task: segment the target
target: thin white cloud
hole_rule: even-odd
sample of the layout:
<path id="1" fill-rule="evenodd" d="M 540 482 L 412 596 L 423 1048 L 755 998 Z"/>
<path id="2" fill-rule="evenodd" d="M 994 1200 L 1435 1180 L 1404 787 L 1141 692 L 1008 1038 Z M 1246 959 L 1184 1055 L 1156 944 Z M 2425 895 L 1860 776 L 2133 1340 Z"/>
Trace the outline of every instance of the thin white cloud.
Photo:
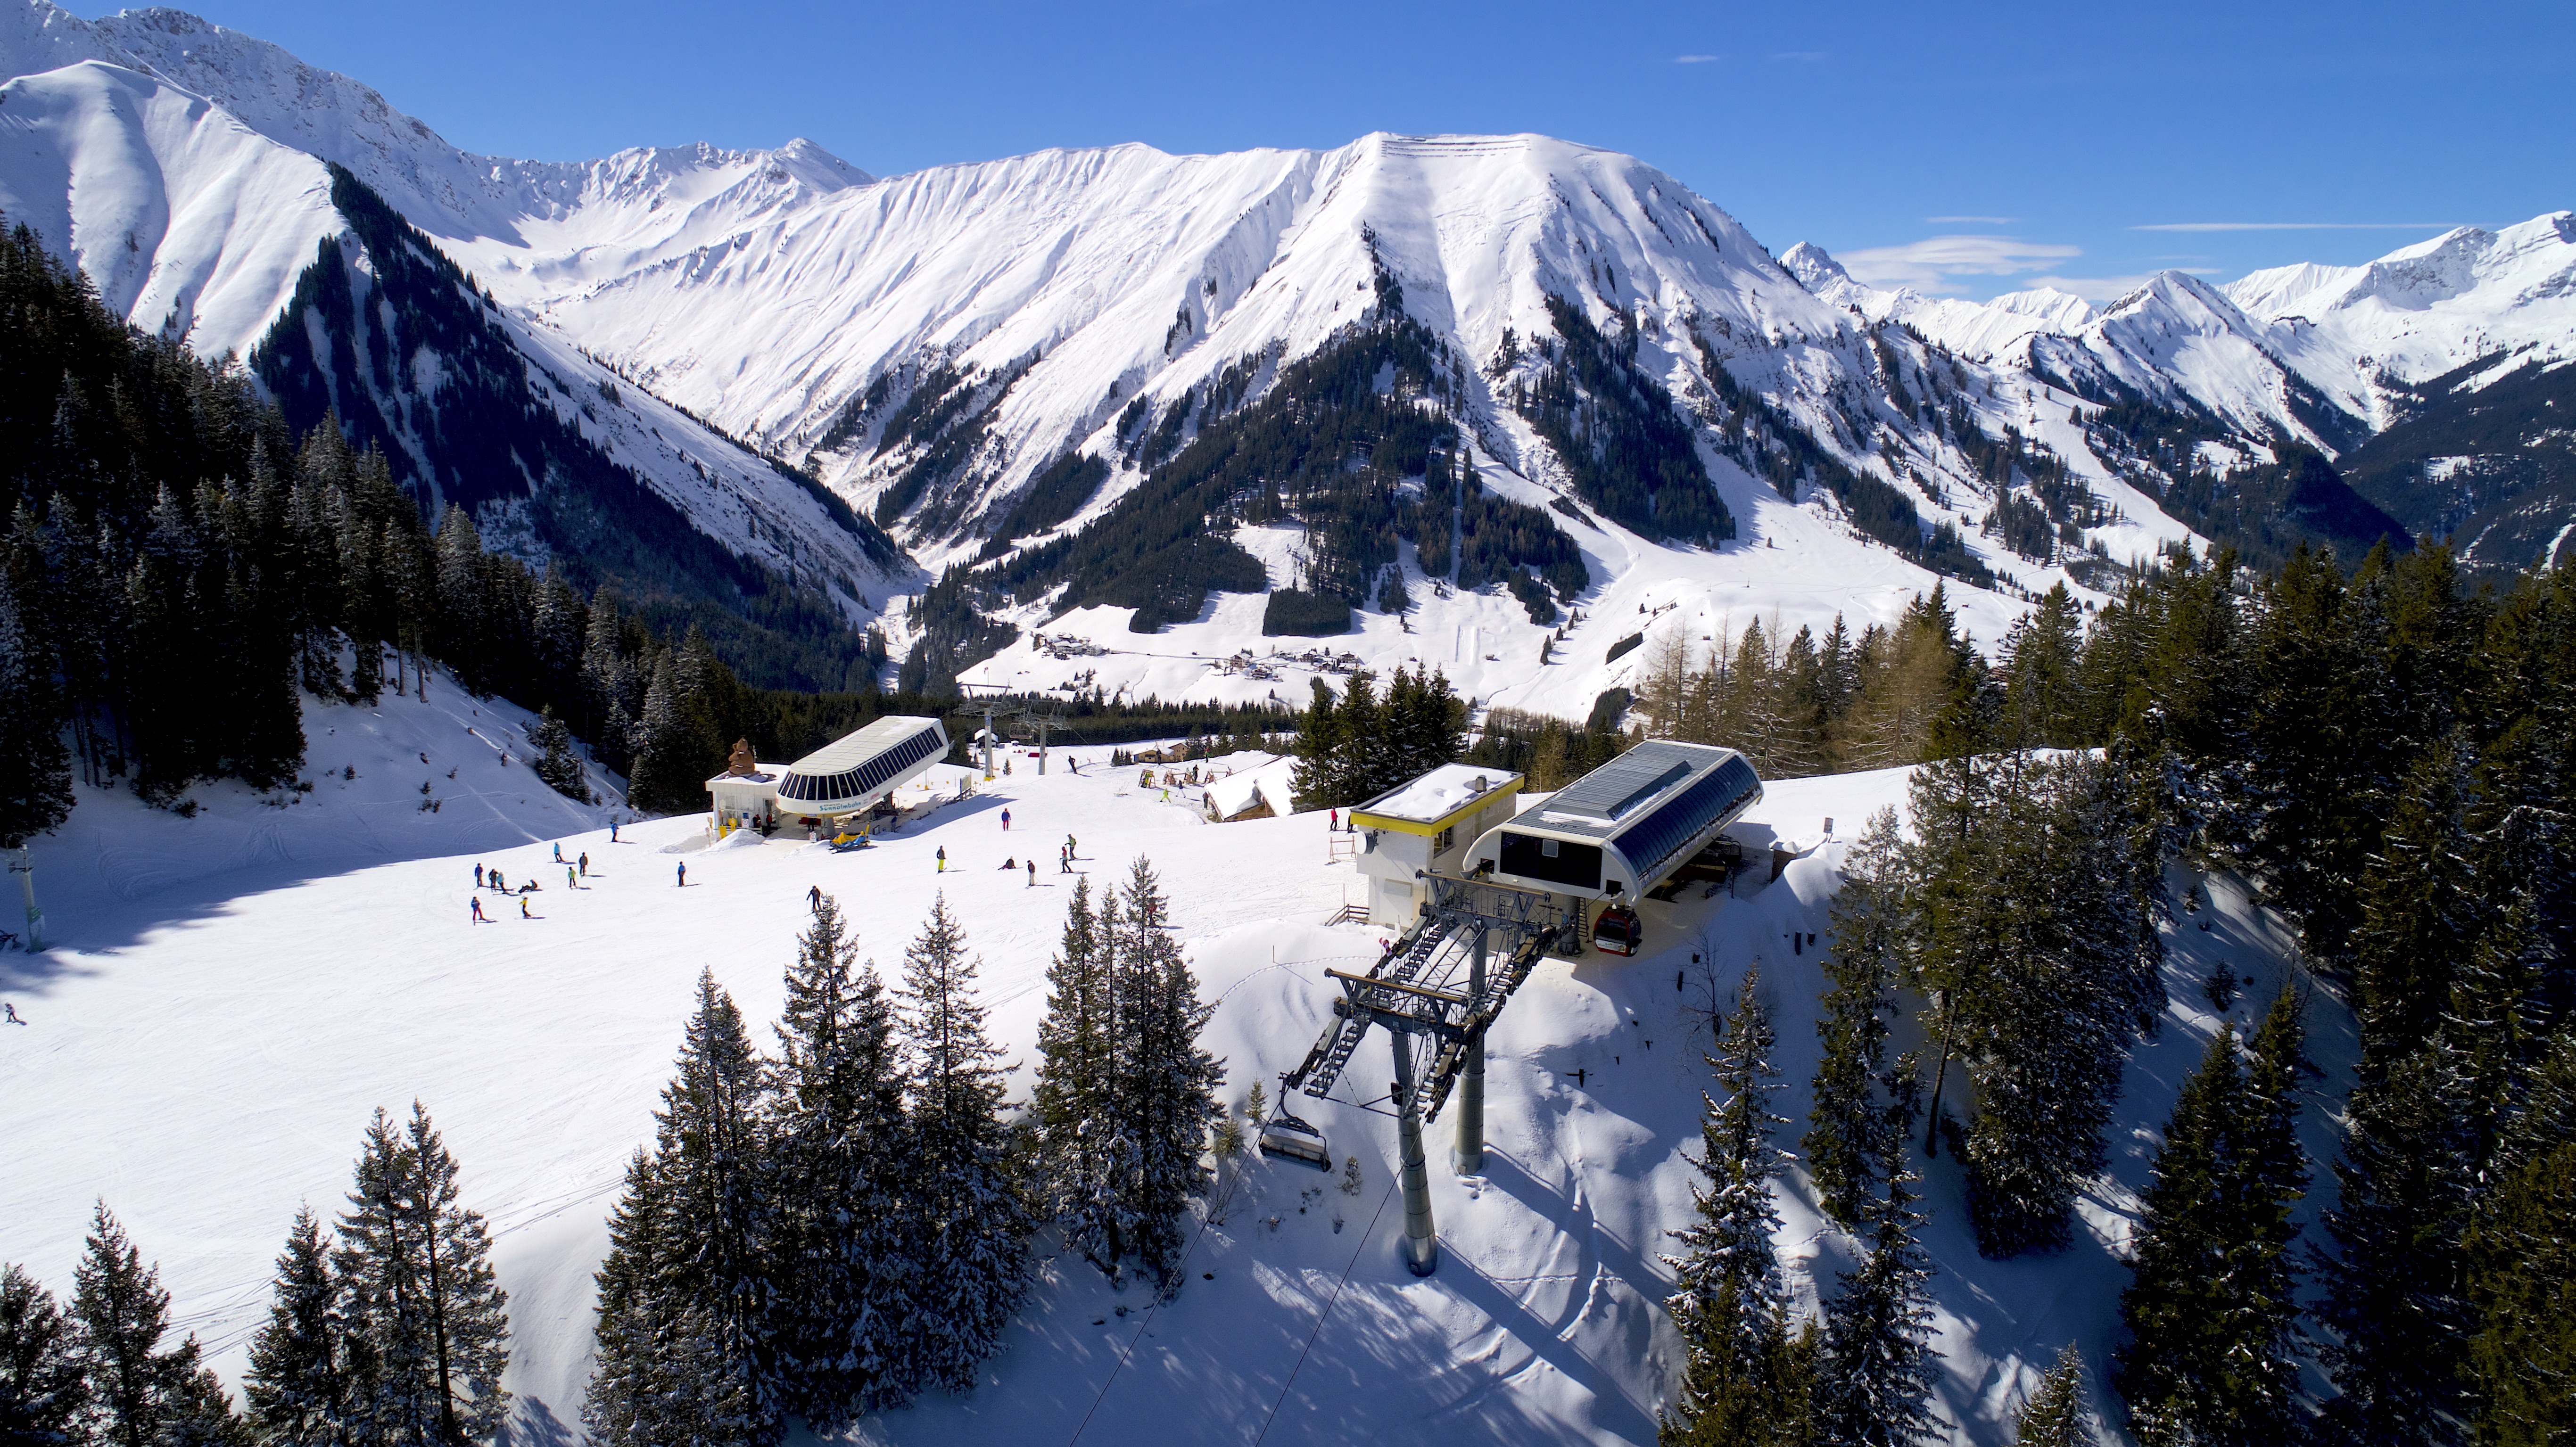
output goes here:
<path id="1" fill-rule="evenodd" d="M 1988 235 L 1950 235 L 1897 246 L 1858 249 L 1834 254 L 1856 281 L 1881 288 L 1910 287 L 1928 295 L 1959 294 L 1969 289 L 1952 278 L 1963 276 L 2009 276 L 2039 269 L 2082 255 L 2079 246 L 2032 242 L 2012 237 Z"/>
<path id="2" fill-rule="evenodd" d="M 1688 65 L 1711 63 L 1721 60 L 1722 56 L 1714 54 L 1685 54 L 1674 57 L 1674 63 Z"/>
<path id="3" fill-rule="evenodd" d="M 2203 222 L 2138 225 L 2127 228 L 2134 231 L 2195 233 L 2204 232 L 2303 231 L 2334 230 L 2450 230 L 2449 223 Z"/>
<path id="4" fill-rule="evenodd" d="M 1941 225 L 1960 224 L 2004 225 L 2015 224 L 2021 218 L 1998 216 L 1948 215 L 1922 218 L 1925 224 Z"/>

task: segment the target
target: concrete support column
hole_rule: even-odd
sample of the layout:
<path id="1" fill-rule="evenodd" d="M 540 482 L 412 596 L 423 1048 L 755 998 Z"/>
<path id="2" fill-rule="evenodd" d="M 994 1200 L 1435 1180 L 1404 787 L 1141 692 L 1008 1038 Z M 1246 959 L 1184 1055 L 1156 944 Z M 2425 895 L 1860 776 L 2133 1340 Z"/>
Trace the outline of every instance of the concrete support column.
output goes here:
<path id="1" fill-rule="evenodd" d="M 1462 1176 L 1481 1175 L 1484 1155 L 1484 1088 L 1485 1044 L 1480 1033 L 1466 1048 L 1458 1089 L 1456 1136 L 1452 1157 L 1453 1171 Z M 1470 959 L 1469 999 L 1471 1012 L 1482 1005 L 1487 982 L 1490 929 L 1481 926 L 1475 932 Z"/>
<path id="2" fill-rule="evenodd" d="M 1399 1123 L 1400 1177 L 1405 1208 L 1405 1262 L 1415 1276 L 1428 1276 L 1436 1270 L 1438 1255 L 1436 1233 L 1428 1191 L 1427 1169 L 1408 1038 L 1403 1032 L 1389 1030 L 1396 1066 L 1394 1091 Z"/>

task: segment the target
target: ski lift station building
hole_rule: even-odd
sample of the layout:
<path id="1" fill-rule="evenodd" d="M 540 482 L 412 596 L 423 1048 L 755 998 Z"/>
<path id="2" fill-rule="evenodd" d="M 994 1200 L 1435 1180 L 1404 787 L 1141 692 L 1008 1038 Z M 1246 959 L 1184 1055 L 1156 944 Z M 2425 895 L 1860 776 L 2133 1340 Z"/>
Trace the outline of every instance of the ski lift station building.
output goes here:
<path id="1" fill-rule="evenodd" d="M 1410 923 L 1430 896 L 1429 873 L 1463 874 L 1467 850 L 1490 826 L 1511 818 L 1524 776 L 1491 768 L 1449 763 L 1352 808 L 1350 818 L 1362 841 L 1357 866 L 1370 880 L 1369 919 L 1373 925 L 1401 927 Z"/>
<path id="2" fill-rule="evenodd" d="M 873 809 L 945 756 L 950 745 L 943 723 L 933 718 L 890 716 L 878 719 L 787 766 L 756 764 L 739 745 L 726 772 L 708 781 L 714 826 L 721 829 L 747 824 L 802 826 L 815 831 L 833 830 Z"/>
<path id="3" fill-rule="evenodd" d="M 1671 877 L 1763 796 L 1762 783 L 1750 762 L 1733 749 L 1652 739 L 1634 747 L 1527 810 L 1498 823 L 1475 840 L 1469 862 L 1478 877 L 1514 887 L 1572 897 L 1576 902 L 1632 903 Z"/>

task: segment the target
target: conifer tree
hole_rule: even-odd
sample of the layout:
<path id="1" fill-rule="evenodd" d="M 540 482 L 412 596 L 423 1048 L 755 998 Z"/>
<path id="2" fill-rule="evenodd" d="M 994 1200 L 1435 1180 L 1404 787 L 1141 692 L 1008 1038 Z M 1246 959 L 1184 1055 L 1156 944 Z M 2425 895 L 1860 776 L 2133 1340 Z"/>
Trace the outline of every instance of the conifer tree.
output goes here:
<path id="1" fill-rule="evenodd" d="M 2576 1434 L 2576 1334 L 2565 1305 L 2576 1274 L 2576 1103 L 2576 1030 L 2562 1030 L 2519 1084 L 2517 1110 L 2499 1138 L 2489 1170 L 2493 1185 L 2478 1202 L 2463 1246 L 2469 1262 L 2468 1290 L 2478 1321 L 2467 1353 L 2479 1441 L 2505 1447 L 2541 1447 Z"/>
<path id="2" fill-rule="evenodd" d="M 774 1444 L 782 1433 L 773 1325 L 776 1320 L 770 1257 L 774 1226 L 762 1073 L 737 1006 L 703 969 L 694 1010 L 657 1118 L 651 1186 L 665 1204 L 654 1234 L 670 1248 L 642 1287 L 656 1296 L 646 1315 L 670 1339 L 658 1345 L 662 1400 L 655 1406 L 672 1438 Z"/>
<path id="3" fill-rule="evenodd" d="M 700 796 L 697 791 L 703 777 L 694 766 L 671 654 L 666 650 L 655 660 L 640 716 L 631 734 L 635 742 L 628 797 L 639 807 L 673 812 L 691 806 Z"/>
<path id="4" fill-rule="evenodd" d="M 2473 875 L 2478 863 L 2469 818 L 2477 803 L 2474 760 L 2461 740 L 2444 740 L 2411 769 L 2358 893 L 2359 920 L 2352 937 L 2356 1009 L 2362 1023 L 2365 1069 L 2413 1051 L 2431 1038 L 2449 1001 L 2452 967 L 2462 942 L 2477 940 L 2492 921 L 2493 909 Z"/>
<path id="5" fill-rule="evenodd" d="M 1770 1440 L 1782 1422 L 1794 1420 L 1804 1431 L 1814 1355 L 1811 1337 L 1803 1350 L 1791 1347 L 1787 1296 L 1770 1239 L 1779 1221 L 1770 1186 L 1786 1154 L 1772 1144 L 1772 1130 L 1786 1120 L 1771 1113 L 1768 1097 L 1780 1089 L 1770 1057 L 1777 1039 L 1759 995 L 1759 969 L 1748 969 L 1720 1033 L 1717 1054 L 1707 1058 L 1726 1100 L 1705 1093 L 1701 1159 L 1695 1163 L 1707 1184 L 1695 1192 L 1698 1219 L 1673 1233 L 1685 1250 L 1664 1260 L 1676 1271 L 1676 1289 L 1666 1302 L 1685 1343 L 1685 1379 L 1663 1428 L 1663 1441 L 1691 1443 Z M 1795 1382 L 1782 1374 L 1794 1364 Z"/>
<path id="6" fill-rule="evenodd" d="M 1295 746 L 1296 763 L 1291 772 L 1291 790 L 1296 808 L 1303 810 L 1338 807 L 1343 803 L 1340 778 L 1343 731 L 1338 699 L 1328 684 L 1320 676 L 1312 681 L 1309 707 L 1298 718 Z"/>
<path id="7" fill-rule="evenodd" d="M 2339 1394 L 2324 1405 L 2323 1440 L 2335 1443 L 2421 1442 L 2452 1443 L 2463 1440 L 2462 1366 L 2474 1317 L 2465 1295 L 2465 1236 L 2474 1166 L 2463 1083 L 2443 1051 L 2427 1047 L 2388 1066 L 2379 1080 L 2356 1087 L 2348 1108 L 2348 1132 L 2337 1164 L 2338 1201 L 2322 1222 L 2333 1248 L 2314 1262 L 2326 1290 L 2313 1315 L 2328 1334 L 2317 1350 Z"/>
<path id="8" fill-rule="evenodd" d="M 1036 1150 L 1036 1183 L 1042 1206 L 1060 1225 L 1067 1243 L 1113 1277 L 1127 1245 L 1117 1209 L 1116 1174 L 1127 1143 L 1118 1118 L 1118 1046 L 1114 938 L 1119 929 L 1114 889 L 1096 917 L 1086 876 L 1078 877 L 1059 947 L 1048 972 L 1049 995 L 1038 1035 L 1039 1063 L 1031 1101 Z"/>
<path id="9" fill-rule="evenodd" d="M 2056 1359 L 2017 1416 L 2014 1447 L 2094 1447 L 2096 1436 L 2092 1415 L 2085 1399 L 2083 1380 L 2083 1356 L 2071 1342 Z"/>
<path id="10" fill-rule="evenodd" d="M 2115 1376 L 2142 1444 L 2259 1443 L 2287 1441 L 2297 1423 L 2294 1283 L 2288 1253 L 2296 1229 L 2289 1212 L 2305 1185 L 2295 1132 L 2299 1029 L 2297 997 L 2287 992 L 2277 999 L 2254 1043 L 2251 1069 L 2241 1060 L 2233 1029 L 2221 1030 L 2179 1098 L 2147 1192 L 2131 1286 L 2122 1295 L 2122 1313 L 2132 1338 L 2120 1354 Z"/>
<path id="11" fill-rule="evenodd" d="M 802 1414 L 817 1432 L 839 1431 L 862 1412 L 905 1399 L 894 1369 L 906 1300 L 915 1287 L 906 1268 L 901 1163 L 907 1146 L 893 1008 L 873 965 L 854 966 L 856 949 L 834 896 L 819 900 L 785 979 L 772 1156 L 775 1174 L 779 1347 L 785 1409 Z"/>
<path id="12" fill-rule="evenodd" d="M 1118 1037 L 1124 1056 L 1118 1075 L 1126 1133 L 1134 1143 L 1131 1172 L 1123 1188 L 1120 1216 L 1130 1223 L 1135 1252 L 1166 1299 L 1179 1290 L 1184 1241 L 1180 1223 L 1190 1201 L 1205 1198 L 1214 1180 L 1204 1161 L 1209 1130 L 1224 1114 L 1215 1094 L 1223 1079 L 1223 1065 L 1198 1045 L 1198 1036 L 1213 1012 L 1200 1003 L 1195 979 L 1171 935 L 1150 923 L 1168 917 L 1168 907 L 1149 861 L 1141 856 L 1133 862 L 1116 954 Z"/>
<path id="13" fill-rule="evenodd" d="M 582 762 L 569 730 L 555 715 L 552 704 L 543 706 L 539 722 L 530 729 L 529 740 L 539 754 L 532 766 L 539 777 L 559 794 L 585 804 L 595 802 L 585 778 Z"/>
<path id="14" fill-rule="evenodd" d="M 380 1108 L 367 1129 L 332 1262 L 333 1274 L 345 1284 L 352 1352 L 361 1359 L 349 1410 L 377 1437 L 406 1444 L 456 1444 L 491 1441 L 500 1429 L 510 1399 L 499 1385 L 508 1361 L 506 1299 L 495 1282 L 485 1222 L 458 1202 L 457 1166 L 421 1105 L 416 1101 L 411 1119 L 400 1127 Z"/>
<path id="15" fill-rule="evenodd" d="M 1826 1308 L 1821 1351 L 1817 1359 L 1817 1412 L 1820 1440 L 1841 1447 L 1907 1447 L 1938 1438 L 1940 1429 L 1927 1404 L 1939 1371 L 1939 1355 L 1931 1346 L 1930 1262 L 1917 1240 L 1923 1216 L 1916 1208 L 1918 1177 L 1899 1163 L 1886 1180 L 1883 1195 L 1870 1204 L 1870 1252 L 1858 1272 L 1841 1274 L 1838 1294 Z"/>
<path id="16" fill-rule="evenodd" d="M 13 1447 L 74 1447 L 89 1440 L 86 1415 L 90 1392 L 78 1348 L 77 1323 L 63 1314 L 51 1292 L 14 1262 L 0 1269 L 0 1442 Z"/>
<path id="17" fill-rule="evenodd" d="M 922 1384 L 961 1393 L 973 1388 L 980 1363 L 990 1355 L 1025 1293 L 1029 1270 L 1026 1246 L 1033 1216 L 1016 1173 L 1010 1131 L 1000 1116 L 1004 1087 L 994 1063 L 1001 1053 L 985 1033 L 983 1008 L 973 996 L 976 967 L 966 954 L 964 932 L 947 909 L 943 893 L 906 955 L 903 1030 L 913 1070 L 910 1091 L 912 1201 L 924 1231 L 914 1249 L 920 1287 L 908 1326 Z"/>
<path id="18" fill-rule="evenodd" d="M 168 1294 L 158 1284 L 157 1268 L 145 1265 L 119 1223 L 101 1202 L 76 1271 L 72 1315 L 79 1325 L 73 1350 L 94 1407 L 97 1439 L 106 1447 L 154 1447 L 165 1432 L 202 1412 L 196 1384 L 200 1352 L 193 1335 L 167 1352 L 159 1344 L 168 1331 Z"/>
<path id="19" fill-rule="evenodd" d="M 299 1209 L 278 1262 L 269 1317 L 252 1340 L 244 1390 L 249 1412 L 265 1439 L 282 1447 L 320 1447 L 344 1439 L 348 1405 L 344 1379 L 339 1286 L 330 1269 L 330 1249 L 317 1218 L 308 1205 Z"/>
<path id="20" fill-rule="evenodd" d="M 601 1447 L 641 1447 L 678 1439 L 668 1430 L 675 1372 L 674 1352 L 682 1337 L 677 1316 L 682 1305 L 662 1289 L 662 1278 L 673 1270 L 682 1248 L 668 1237 L 669 1204 L 650 1155 L 640 1148 L 629 1161 L 624 1189 L 609 1219 L 610 1249 L 596 1277 L 598 1293 L 594 1333 L 593 1371 L 581 1411 L 583 1425 Z"/>
<path id="21" fill-rule="evenodd" d="M 1822 1206 L 1830 1218 L 1850 1230 L 1862 1220 L 1865 1204 L 1906 1132 L 1892 1125 L 1874 1087 L 1885 1061 L 1890 1020 L 1898 1008 L 1894 990 L 1903 970 L 1908 924 L 1905 915 L 1906 859 L 1894 809 L 1874 814 L 1842 863 L 1843 884 L 1831 904 L 1831 951 L 1823 966 L 1834 982 L 1816 1025 L 1822 1048 L 1811 1092 L 1813 1107 L 1801 1147 Z"/>
<path id="22" fill-rule="evenodd" d="M 32 836 L 50 831 L 68 818 L 73 804 L 69 755 L 62 738 L 64 711 L 54 680 L 54 666 L 49 653 L 29 631 L 5 571 L 0 571 L 0 848 L 16 849 Z"/>

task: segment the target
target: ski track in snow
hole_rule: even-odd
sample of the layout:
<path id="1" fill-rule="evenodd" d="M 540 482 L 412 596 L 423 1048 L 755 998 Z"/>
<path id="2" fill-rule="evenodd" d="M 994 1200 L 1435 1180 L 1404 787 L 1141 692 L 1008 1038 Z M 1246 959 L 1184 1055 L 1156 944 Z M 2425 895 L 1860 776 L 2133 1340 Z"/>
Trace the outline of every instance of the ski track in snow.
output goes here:
<path id="1" fill-rule="evenodd" d="M 627 1154 L 647 1139 L 700 967 L 712 968 L 768 1041 L 807 886 L 819 883 L 852 910 L 863 953 L 891 976 L 934 891 L 945 891 L 981 961 L 981 991 L 1022 1099 L 1069 880 L 997 868 L 1074 833 L 1095 886 L 1119 882 L 1138 853 L 1154 859 L 1214 1019 L 1205 1039 L 1228 1064 L 1228 1099 L 1301 1058 L 1332 998 L 1321 969 L 1372 957 L 1382 931 L 1316 924 L 1355 888 L 1313 815 L 1214 826 L 1106 764 L 1035 777 L 1032 763 L 866 852 L 842 856 L 796 842 L 666 853 L 702 836 L 700 816 L 646 822 L 607 842 L 608 810 L 560 801 L 486 742 L 523 738 L 526 715 L 432 684 L 430 702 L 308 706 L 312 795 L 276 810 L 235 786 L 203 786 L 193 821 L 85 787 L 74 821 L 35 852 L 55 949 L 0 957 L 0 989 L 32 1023 L 0 1032 L 0 1253 L 65 1291 L 93 1197 L 117 1210 L 222 1372 L 237 1379 L 284 1229 L 300 1201 L 336 1210 L 368 1112 L 424 1101 L 461 1159 L 467 1203 L 491 1217 L 515 1335 L 511 1379 L 528 1439 L 558 1439 L 576 1419 L 605 1222 Z M 1367 1184 L 1246 1157 L 1230 1208 L 1196 1236 L 1180 1297 L 1159 1312 L 1074 1259 L 1053 1258 L 977 1391 L 869 1420 L 853 1440 L 895 1444 L 1097 1441 L 1268 1443 L 1647 1440 L 1678 1366 L 1660 1255 L 1691 1210 L 1708 977 L 1686 963 L 1705 947 L 1721 991 L 1758 959 L 1779 1030 L 1786 1146 L 1803 1126 L 1823 973 L 1788 932 L 1825 929 L 1839 851 L 1873 808 L 1903 802 L 1903 770 L 1778 783 L 1738 833 L 1802 850 L 1780 881 L 1744 897 L 1645 904 L 1650 954 L 1542 963 L 1491 1040 L 1487 1173 L 1462 1180 L 1447 1170 L 1448 1117 L 1428 1129 L 1442 1265 L 1422 1281 L 1401 1265 L 1392 1121 L 1345 1104 L 1297 1101 Z M 1958 1212 L 1959 1182 L 1946 1155 L 1927 1166 L 1943 1372 L 1937 1402 L 1963 1442 L 1998 1443 L 2034 1376 L 2072 1339 L 2100 1370 L 2115 1335 L 2120 1262 L 2160 1123 L 2216 1024 L 2196 990 L 2214 958 L 2256 977 L 2235 1013 L 2241 1027 L 2270 997 L 2290 956 L 2288 935 L 2218 877 L 2207 914 L 2177 924 L 2163 1032 L 2136 1052 L 2111 1134 L 2111 1172 L 2084 1200 L 2075 1247 L 2054 1257 L 1980 1261 Z M 1791 1175 L 1781 1191 L 1780 1253 L 1806 1308 L 1858 1257 Z M 2312 1005 L 2311 1153 L 2331 1155 L 2330 1099 L 2352 1056 L 2349 1020 L 2322 994 Z M 540 881 L 533 923 L 487 892 L 488 926 L 467 923 L 473 864 Z M 1369 1094 L 1385 1048 L 1373 1036 L 1336 1095 Z M 597 876 L 569 895 L 550 856 L 556 839 Z M 420 813 L 422 778 L 454 803 Z"/>

